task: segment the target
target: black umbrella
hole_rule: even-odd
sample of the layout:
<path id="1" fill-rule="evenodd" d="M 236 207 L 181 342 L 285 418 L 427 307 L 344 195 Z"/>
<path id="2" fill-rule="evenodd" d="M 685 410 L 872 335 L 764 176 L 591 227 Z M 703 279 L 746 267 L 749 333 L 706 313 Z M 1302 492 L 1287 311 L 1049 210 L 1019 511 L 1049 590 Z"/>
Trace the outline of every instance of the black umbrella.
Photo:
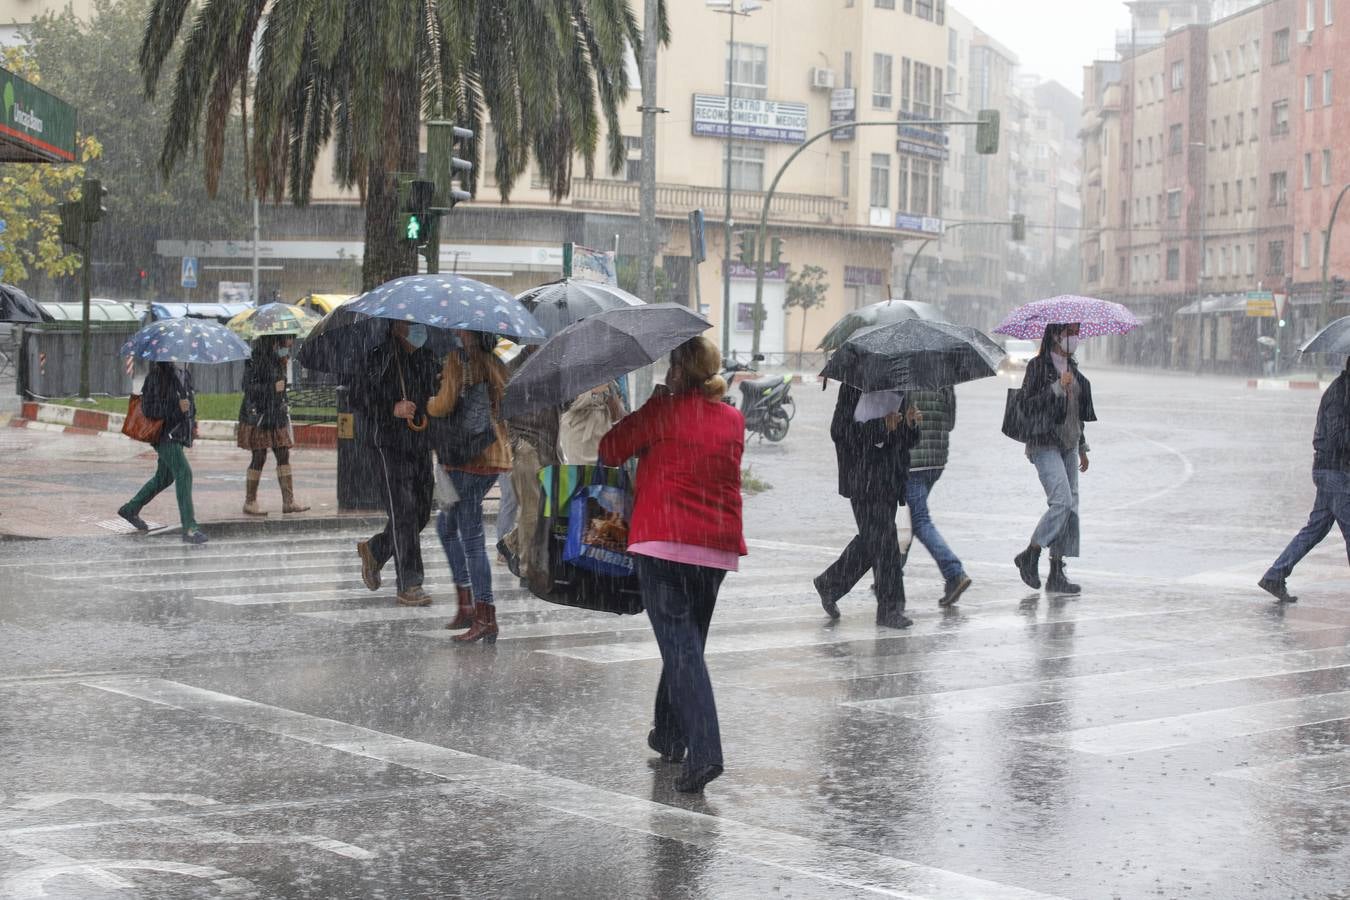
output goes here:
<path id="1" fill-rule="evenodd" d="M 21 323 L 35 323 L 53 321 L 53 317 L 42 310 L 39 304 L 14 285 L 0 284 L 0 322 Z"/>
<path id="2" fill-rule="evenodd" d="M 1310 339 L 1300 348 L 1302 353 L 1350 354 L 1350 315 L 1333 321 Z"/>
<path id="3" fill-rule="evenodd" d="M 685 307 L 674 304 L 654 304 L 603 311 L 583 319 L 559 332 L 523 364 L 508 386 L 503 405 L 503 416 L 510 418 L 543 406 L 559 406 L 594 388 L 605 384 L 655 362 L 686 341 L 711 327 L 709 322 Z"/>
<path id="4" fill-rule="evenodd" d="M 894 324 L 874 327 L 856 333 L 829 359 L 820 377 L 841 381 L 863 391 L 933 389 L 995 375 L 1005 352 L 988 337 L 974 328 L 911 318 Z"/>
<path id="5" fill-rule="evenodd" d="M 827 351 L 837 350 L 856 332 L 867 327 L 889 324 L 910 319 L 943 322 L 947 321 L 939 309 L 931 304 L 919 301 L 889 300 L 871 304 L 849 312 L 833 325 L 822 339 L 818 347 Z"/>
<path id="6" fill-rule="evenodd" d="M 541 326 L 551 335 L 582 318 L 610 309 L 644 305 L 640 298 L 611 284 L 574 279 L 565 279 L 536 287 L 517 295 L 517 299 L 529 309 Z"/>
<path id="7" fill-rule="evenodd" d="M 462 276 L 432 274 L 396 278 L 331 311 L 312 331 L 299 351 L 298 360 L 307 369 L 340 374 L 356 372 L 368 354 L 388 337 L 390 322 L 418 323 L 429 327 L 428 347 L 439 355 L 456 346 L 453 330 L 466 330 L 500 335 L 522 344 L 540 343 L 548 336 L 525 307 L 504 290 Z"/>

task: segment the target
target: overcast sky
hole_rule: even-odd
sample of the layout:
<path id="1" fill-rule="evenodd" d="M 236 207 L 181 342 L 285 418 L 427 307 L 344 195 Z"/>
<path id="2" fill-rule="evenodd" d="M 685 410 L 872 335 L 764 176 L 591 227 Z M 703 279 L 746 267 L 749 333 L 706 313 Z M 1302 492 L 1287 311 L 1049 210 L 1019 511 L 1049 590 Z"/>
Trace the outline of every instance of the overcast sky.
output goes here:
<path id="1" fill-rule="evenodd" d="M 1113 47 L 1115 29 L 1128 27 L 1128 14 L 1121 0 L 954 0 L 950 3 L 981 28 L 1018 55 L 1022 71 L 1058 81 L 1080 95 L 1082 88 L 1082 67 Z"/>

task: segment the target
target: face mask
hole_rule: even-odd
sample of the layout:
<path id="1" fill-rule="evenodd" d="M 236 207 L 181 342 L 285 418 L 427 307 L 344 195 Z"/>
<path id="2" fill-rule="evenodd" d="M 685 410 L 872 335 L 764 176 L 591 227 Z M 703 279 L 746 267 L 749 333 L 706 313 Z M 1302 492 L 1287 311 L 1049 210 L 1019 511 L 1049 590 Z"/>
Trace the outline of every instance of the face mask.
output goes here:
<path id="1" fill-rule="evenodd" d="M 427 342 L 427 333 L 426 326 L 421 324 L 411 324 L 408 328 L 408 332 L 405 339 L 409 345 L 415 349 L 420 348 Z"/>
<path id="2" fill-rule="evenodd" d="M 276 347 L 276 355 L 280 358 L 287 358 L 290 354 L 290 348 L 285 346 Z"/>
<path id="3" fill-rule="evenodd" d="M 1059 344 L 1066 354 L 1071 355 L 1075 353 L 1079 343 L 1079 336 L 1062 336 L 1059 340 Z"/>

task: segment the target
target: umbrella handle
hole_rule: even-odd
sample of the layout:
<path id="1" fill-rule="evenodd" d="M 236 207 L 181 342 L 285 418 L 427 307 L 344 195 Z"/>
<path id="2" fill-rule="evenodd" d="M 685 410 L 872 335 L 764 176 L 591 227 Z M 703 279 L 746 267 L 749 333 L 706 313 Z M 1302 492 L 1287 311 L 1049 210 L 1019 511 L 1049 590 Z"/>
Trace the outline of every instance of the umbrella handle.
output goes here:
<path id="1" fill-rule="evenodd" d="M 425 414 L 421 417 L 420 424 L 414 419 L 405 420 L 409 429 L 415 432 L 423 432 L 429 427 L 429 423 Z"/>

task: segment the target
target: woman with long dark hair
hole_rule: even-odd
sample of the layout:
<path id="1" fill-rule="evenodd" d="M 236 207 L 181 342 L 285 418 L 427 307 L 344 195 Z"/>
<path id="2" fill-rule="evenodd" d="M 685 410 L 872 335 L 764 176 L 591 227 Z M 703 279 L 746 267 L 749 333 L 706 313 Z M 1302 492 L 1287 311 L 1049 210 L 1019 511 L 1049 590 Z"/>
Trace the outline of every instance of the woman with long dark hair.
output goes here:
<path id="1" fill-rule="evenodd" d="M 618 422 L 600 441 L 600 462 L 615 467 L 636 456 L 639 461 L 628 549 L 636 559 L 643 600 L 661 653 L 663 667 L 655 701 L 655 723 L 647 742 L 666 762 L 684 762 L 684 770 L 674 783 L 678 791 L 695 794 L 724 771 L 718 717 L 703 651 L 721 583 L 747 551 L 742 532 L 741 469 L 745 425 L 741 413 L 721 401 L 726 389 L 718 346 L 700 335 L 673 350 L 664 386 L 642 408 Z"/>
<path id="2" fill-rule="evenodd" d="M 291 335 L 268 335 L 257 338 L 253 343 L 252 355 L 245 363 L 242 389 L 243 393 L 236 432 L 237 447 L 251 451 L 251 460 L 246 473 L 246 497 L 242 512 L 260 517 L 267 514 L 256 500 L 268 450 L 271 450 L 276 460 L 277 477 L 283 500 L 283 513 L 301 512 L 310 508 L 296 501 L 288 451 L 293 445 L 293 435 L 287 398 L 287 364 L 295 341 Z"/>
<path id="3" fill-rule="evenodd" d="M 1032 588 L 1040 589 L 1039 559 L 1043 548 L 1050 549 L 1050 571 L 1044 586 L 1050 593 L 1077 594 L 1081 588 L 1067 579 L 1064 559 L 1080 555 L 1079 489 L 1077 476 L 1089 470 L 1089 447 L 1084 434 L 1085 423 L 1096 421 L 1089 382 L 1082 374 L 1074 357 L 1079 341 L 1080 325 L 1072 323 L 1047 325 L 1038 355 L 1028 363 L 1021 391 L 1021 410 L 1029 437 L 1026 443 L 1026 456 L 1035 467 L 1046 495 L 1047 509 L 1038 522 L 1027 548 L 1013 559 L 1022 581 Z"/>

